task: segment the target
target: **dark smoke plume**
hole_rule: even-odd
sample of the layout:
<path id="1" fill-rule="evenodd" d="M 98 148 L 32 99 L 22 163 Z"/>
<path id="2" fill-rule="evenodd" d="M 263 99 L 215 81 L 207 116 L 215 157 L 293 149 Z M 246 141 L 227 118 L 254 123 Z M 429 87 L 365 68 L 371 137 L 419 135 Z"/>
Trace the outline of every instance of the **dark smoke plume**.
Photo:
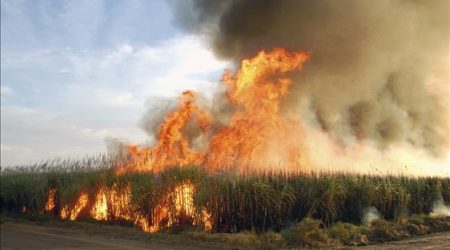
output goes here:
<path id="1" fill-rule="evenodd" d="M 375 165 L 379 162 L 387 166 L 399 165 L 403 167 L 416 166 L 426 168 L 436 162 L 450 174 L 448 167 L 449 142 L 450 138 L 449 127 L 449 14 L 450 2 L 446 0 L 382 0 L 372 1 L 350 0 L 230 0 L 220 1 L 207 0 L 171 1 L 175 10 L 176 22 L 187 31 L 204 37 L 211 45 L 218 57 L 238 62 L 243 58 L 255 54 L 257 50 L 279 47 L 310 52 L 312 56 L 302 72 L 294 76 L 295 82 L 283 108 L 286 113 L 297 112 L 305 124 L 306 132 L 305 138 L 298 139 L 308 141 L 311 163 L 322 166 L 341 161 L 342 165 L 360 166 L 360 161 Z"/>

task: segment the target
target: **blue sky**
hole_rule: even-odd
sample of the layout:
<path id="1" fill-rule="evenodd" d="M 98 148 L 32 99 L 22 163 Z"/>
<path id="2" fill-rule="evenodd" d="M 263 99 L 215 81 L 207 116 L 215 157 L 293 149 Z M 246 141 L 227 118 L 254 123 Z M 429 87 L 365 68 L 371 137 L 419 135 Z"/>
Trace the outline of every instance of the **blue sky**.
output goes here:
<path id="1" fill-rule="evenodd" d="M 1 0 L 1 165 L 25 164 L 59 156 L 77 157 L 106 151 L 104 138 L 112 137 L 139 143 L 145 142 L 147 136 L 138 125 L 143 114 L 148 107 L 156 104 L 163 98 L 173 98 L 187 88 L 207 93 L 215 86 L 226 63 L 218 61 L 200 39 L 182 32 L 174 24 L 172 11 L 165 0 L 110 0 L 45 1 L 41 0 Z"/>

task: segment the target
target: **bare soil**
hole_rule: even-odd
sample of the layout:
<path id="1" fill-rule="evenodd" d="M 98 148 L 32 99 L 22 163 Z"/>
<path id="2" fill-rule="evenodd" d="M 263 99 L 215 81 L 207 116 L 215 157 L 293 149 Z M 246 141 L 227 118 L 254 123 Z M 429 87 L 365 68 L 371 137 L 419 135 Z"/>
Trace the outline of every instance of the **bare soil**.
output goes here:
<path id="1" fill-rule="evenodd" d="M 365 250 L 365 249 L 370 250 L 380 249 L 405 250 L 430 250 L 450 249 L 450 232 L 445 232 L 441 233 L 436 233 L 428 235 L 406 239 L 405 240 L 389 242 L 385 243 L 368 246 L 357 248 L 354 249 Z"/>
<path id="2" fill-rule="evenodd" d="M 143 242 L 123 239 L 110 239 L 103 237 L 94 236 L 78 232 L 75 230 L 60 228 L 46 227 L 28 224 L 23 224 L 7 222 L 1 225 L 1 250 L 14 249 L 129 249 L 133 250 L 144 249 L 177 249 L 166 246 L 160 246 L 147 244 Z"/>
<path id="3" fill-rule="evenodd" d="M 139 250 L 144 249 L 157 250 L 177 250 L 186 249 L 190 250 L 199 249 L 212 249 L 216 250 L 227 249 L 236 249 L 221 243 L 192 241 L 180 235 L 168 234 L 158 234 L 154 236 L 141 231 L 137 229 L 115 225 L 95 225 L 91 223 L 50 222 L 38 223 L 29 222 L 21 220 L 7 220 L 2 222 L 0 226 L 1 236 L 1 250 L 38 249 L 108 249 L 117 250 L 121 249 Z"/>
<path id="4" fill-rule="evenodd" d="M 189 240 L 179 235 L 168 234 L 164 235 L 150 236 L 133 228 L 125 228 L 120 226 L 102 225 L 93 226 L 81 223 L 74 224 L 68 228 L 67 224 L 49 223 L 47 222 L 40 225 L 33 223 L 21 221 L 7 220 L 2 223 L 0 228 L 1 234 L 1 250 L 24 249 L 128 249 L 134 250 L 147 249 L 177 250 L 184 249 L 246 249 L 241 247 L 231 246 L 215 242 L 202 242 Z M 416 249 L 422 250 L 429 249 L 450 249 L 450 232 L 443 232 L 399 241 L 361 247 L 342 248 L 345 249 L 369 250 L 378 249 L 405 249 L 409 250 Z"/>

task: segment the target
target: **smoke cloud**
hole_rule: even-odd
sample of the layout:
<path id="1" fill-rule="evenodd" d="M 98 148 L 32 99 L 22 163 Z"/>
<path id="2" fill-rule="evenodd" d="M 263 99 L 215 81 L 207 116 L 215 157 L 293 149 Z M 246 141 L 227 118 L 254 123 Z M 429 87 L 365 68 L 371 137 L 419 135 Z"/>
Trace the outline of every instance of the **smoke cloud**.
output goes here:
<path id="1" fill-rule="evenodd" d="M 176 107 L 176 103 L 173 99 L 165 98 L 152 98 L 152 101 L 148 100 L 146 104 L 147 109 L 140 122 L 140 127 L 146 132 L 150 139 L 150 143 L 154 142 L 158 139 L 154 137 L 156 136 L 162 123 L 163 123 L 165 115 Z"/>
<path id="2" fill-rule="evenodd" d="M 374 207 L 366 207 L 368 208 L 364 209 L 362 219 L 361 217 L 361 222 L 366 225 L 370 225 L 373 221 L 380 219 L 381 215 L 379 211 Z"/>
<path id="3" fill-rule="evenodd" d="M 448 206 L 444 203 L 443 199 L 440 199 L 433 204 L 432 211 L 430 214 L 431 216 L 436 217 L 446 217 L 450 216 L 450 206 Z"/>
<path id="4" fill-rule="evenodd" d="M 305 130 L 304 142 L 308 165 L 320 169 L 342 169 L 356 171 L 376 171 L 393 174 L 406 172 L 426 174 L 450 174 L 450 168 L 448 160 L 450 138 L 449 109 L 449 2 L 445 0 L 422 1 L 416 0 L 390 0 L 370 1 L 348 0 L 337 1 L 331 0 L 226 0 L 222 1 L 191 0 L 169 2 L 174 6 L 176 22 L 187 31 L 205 37 L 218 57 L 238 63 L 241 59 L 255 54 L 258 50 L 279 47 L 310 52 L 312 57 L 301 72 L 293 77 L 294 81 L 289 95 L 283 102 L 283 112 L 287 114 L 295 113 L 299 115 Z M 216 106 L 216 110 L 227 110 Z"/>

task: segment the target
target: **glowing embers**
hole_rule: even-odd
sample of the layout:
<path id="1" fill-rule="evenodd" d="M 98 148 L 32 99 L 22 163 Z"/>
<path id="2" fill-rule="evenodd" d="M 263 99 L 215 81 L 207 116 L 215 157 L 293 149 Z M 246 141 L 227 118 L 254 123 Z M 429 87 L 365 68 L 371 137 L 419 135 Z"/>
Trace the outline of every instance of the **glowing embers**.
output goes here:
<path id="1" fill-rule="evenodd" d="M 202 222 L 205 230 L 205 231 L 210 232 L 212 231 L 213 227 L 213 223 L 212 214 L 207 211 L 206 209 L 202 209 L 201 214 L 201 224 Z"/>
<path id="2" fill-rule="evenodd" d="M 66 205 L 61 209 L 60 214 L 61 219 L 65 220 L 66 219 L 72 220 L 72 221 L 77 219 L 81 211 L 87 206 L 89 201 L 88 199 L 89 197 L 87 193 L 81 193 L 78 199 L 72 208 L 67 205 Z"/>

